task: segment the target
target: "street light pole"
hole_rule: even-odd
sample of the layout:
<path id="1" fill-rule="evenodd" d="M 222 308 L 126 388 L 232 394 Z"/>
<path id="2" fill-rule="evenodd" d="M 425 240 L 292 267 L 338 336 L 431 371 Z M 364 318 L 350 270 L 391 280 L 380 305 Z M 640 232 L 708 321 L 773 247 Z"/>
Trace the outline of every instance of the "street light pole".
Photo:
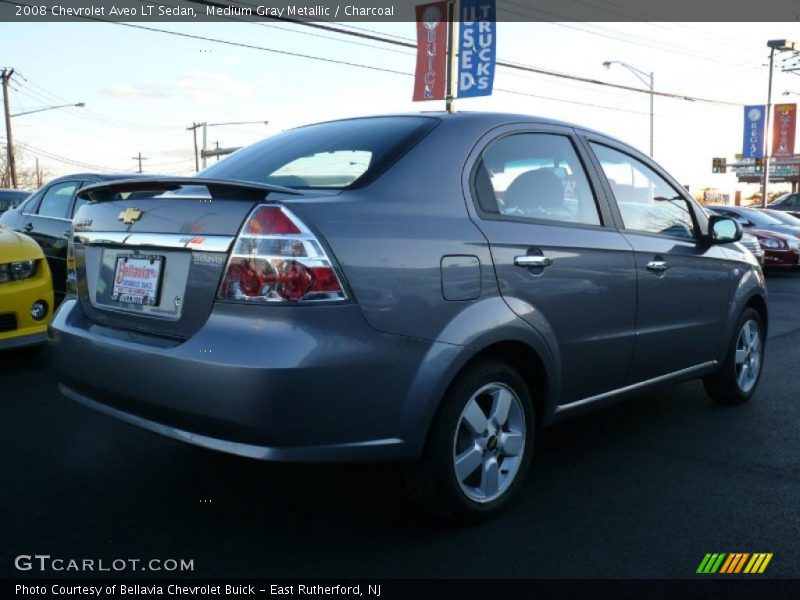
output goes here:
<path id="1" fill-rule="evenodd" d="M 768 92 L 766 108 L 765 123 L 764 148 L 763 154 L 764 158 L 764 171 L 762 179 L 762 208 L 767 208 L 767 195 L 770 163 L 771 145 L 772 140 L 770 123 L 771 117 L 771 103 L 773 75 L 773 68 L 775 47 L 771 46 L 770 51 L 768 86 Z"/>
<path id="2" fill-rule="evenodd" d="M 767 45 L 770 49 L 768 88 L 765 122 L 764 149 L 763 153 L 764 163 L 764 169 L 762 181 L 762 207 L 767 208 L 767 199 L 770 161 L 770 157 L 772 150 L 772 135 L 770 124 L 772 109 L 772 92 L 774 59 L 775 51 L 798 51 L 798 43 L 784 39 L 779 39 L 777 40 L 768 40 Z"/>
<path id="3" fill-rule="evenodd" d="M 610 69 L 613 64 L 617 64 L 625 68 L 635 75 L 638 79 L 648 86 L 650 93 L 650 108 L 649 112 L 650 126 L 650 133 L 649 154 L 652 159 L 654 155 L 654 72 L 646 72 L 621 61 L 606 61 L 602 63 L 606 69 Z"/>

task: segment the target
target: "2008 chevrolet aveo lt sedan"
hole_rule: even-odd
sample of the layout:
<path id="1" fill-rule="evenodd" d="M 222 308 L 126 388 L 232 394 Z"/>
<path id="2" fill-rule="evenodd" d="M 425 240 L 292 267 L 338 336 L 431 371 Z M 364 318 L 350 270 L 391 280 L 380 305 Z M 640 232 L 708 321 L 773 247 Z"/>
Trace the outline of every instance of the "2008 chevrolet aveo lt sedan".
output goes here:
<path id="1" fill-rule="evenodd" d="M 285 132 L 240 151 L 192 178 L 158 178 L 104 183 L 84 189 L 71 240 L 71 292 L 51 324 L 51 341 L 64 395 L 134 425 L 201 446 L 253 458 L 280 461 L 402 460 L 413 495 L 433 513 L 451 519 L 474 520 L 496 512 L 518 493 L 531 459 L 537 429 L 564 417 L 650 387 L 700 377 L 713 401 L 743 403 L 754 393 L 762 370 L 767 324 L 764 278 L 755 258 L 738 242 L 741 227 L 731 219 L 705 215 L 677 182 L 646 156 L 610 137 L 562 123 L 519 115 L 463 113 L 384 116 L 320 123 Z"/>

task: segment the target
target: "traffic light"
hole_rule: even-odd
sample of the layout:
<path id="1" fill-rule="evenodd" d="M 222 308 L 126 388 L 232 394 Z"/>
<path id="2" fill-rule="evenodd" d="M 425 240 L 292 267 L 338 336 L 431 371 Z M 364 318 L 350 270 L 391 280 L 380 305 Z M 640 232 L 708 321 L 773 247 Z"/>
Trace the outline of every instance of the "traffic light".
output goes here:
<path id="1" fill-rule="evenodd" d="M 726 158 L 720 158 L 720 168 L 719 173 L 723 173 L 723 174 L 727 172 L 727 169 Z"/>
<path id="2" fill-rule="evenodd" d="M 716 158 L 712 158 L 712 173 L 718 173 L 719 171 L 719 158 L 714 157 Z"/>
<path id="3" fill-rule="evenodd" d="M 726 158 L 716 157 L 712 159 L 712 173 L 726 173 L 727 171 Z"/>
<path id="4" fill-rule="evenodd" d="M 764 159 L 762 158 L 755 158 L 755 172 L 758 173 L 763 173 L 764 167 Z"/>

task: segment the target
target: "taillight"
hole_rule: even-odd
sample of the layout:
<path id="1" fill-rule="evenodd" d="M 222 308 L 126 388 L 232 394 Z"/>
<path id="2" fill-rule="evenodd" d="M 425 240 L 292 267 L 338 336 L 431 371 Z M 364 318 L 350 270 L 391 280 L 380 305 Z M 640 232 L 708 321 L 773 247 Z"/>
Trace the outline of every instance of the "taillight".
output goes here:
<path id="1" fill-rule="evenodd" d="M 69 296 L 73 296 L 77 294 L 77 274 L 75 262 L 74 243 L 72 234 L 70 234 L 67 246 L 66 269 L 67 273 L 66 278 L 66 294 Z"/>
<path id="2" fill-rule="evenodd" d="M 287 208 L 274 205 L 259 205 L 251 212 L 236 240 L 218 294 L 219 299 L 258 303 L 333 301 L 347 299 L 341 282 L 329 258 L 314 234 Z"/>

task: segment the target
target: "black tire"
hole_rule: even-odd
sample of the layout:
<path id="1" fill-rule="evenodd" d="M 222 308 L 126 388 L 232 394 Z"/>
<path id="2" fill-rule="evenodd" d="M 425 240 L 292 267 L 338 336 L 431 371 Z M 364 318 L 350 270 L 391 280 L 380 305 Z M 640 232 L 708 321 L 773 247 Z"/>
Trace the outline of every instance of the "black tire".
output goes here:
<path id="1" fill-rule="evenodd" d="M 726 352 L 725 361 L 719 371 L 702 379 L 707 393 L 715 403 L 728 405 L 745 403 L 751 397 L 757 388 L 763 371 L 765 343 L 763 320 L 758 312 L 751 308 L 746 308 L 738 320 Z M 755 380 L 749 389 L 742 389 L 737 378 L 736 354 L 740 336 L 745 325 L 751 321 L 756 323 L 760 342 L 759 369 Z"/>
<path id="2" fill-rule="evenodd" d="M 535 435 L 535 421 L 532 399 L 527 386 L 515 369 L 500 360 L 484 359 L 469 365 L 455 380 L 444 397 L 428 436 L 422 460 L 406 467 L 406 481 L 412 495 L 422 508 L 437 518 L 458 522 L 476 522 L 495 514 L 509 504 L 519 492 L 530 465 Z M 491 416 L 487 416 L 488 428 L 498 434 L 483 435 L 485 447 L 481 452 L 491 462 L 491 457 L 487 453 L 495 452 L 499 479 L 505 478 L 505 484 L 498 486 L 498 498 L 476 501 L 465 492 L 457 476 L 454 460 L 460 435 L 467 431 L 461 414 L 476 393 L 487 388 L 491 390 L 511 390 L 519 402 L 510 401 L 515 408 L 509 410 L 515 424 L 511 431 L 511 415 L 503 428 L 495 430 Z M 503 457 L 503 434 L 510 435 L 522 427 L 524 422 L 524 440 L 521 451 L 510 457 Z M 486 404 L 496 402 L 488 391 L 477 398 L 476 403 Z M 483 477 L 482 465 L 472 473 Z M 483 410 L 484 417 L 491 414 L 491 408 Z M 490 439 L 495 437 L 494 448 Z M 507 466 L 504 476 L 503 464 Z"/>

